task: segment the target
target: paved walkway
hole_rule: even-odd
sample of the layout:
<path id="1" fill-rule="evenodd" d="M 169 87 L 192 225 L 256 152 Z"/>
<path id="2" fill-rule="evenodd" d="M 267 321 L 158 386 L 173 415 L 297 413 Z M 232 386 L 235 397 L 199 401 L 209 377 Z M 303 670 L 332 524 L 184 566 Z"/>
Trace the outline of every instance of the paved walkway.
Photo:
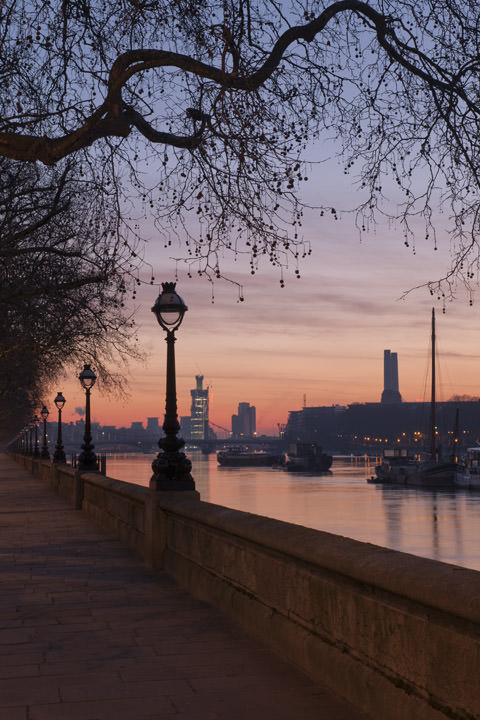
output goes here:
<path id="1" fill-rule="evenodd" d="M 95 526 L 83 513 L 70 509 L 64 501 L 5 455 L 0 453 L 0 720 L 145 720 L 177 718 L 183 720 L 360 720 L 363 716 L 310 681 L 263 646 L 241 633 L 214 609 L 192 598 L 165 574 L 146 570 L 139 558 Z"/>

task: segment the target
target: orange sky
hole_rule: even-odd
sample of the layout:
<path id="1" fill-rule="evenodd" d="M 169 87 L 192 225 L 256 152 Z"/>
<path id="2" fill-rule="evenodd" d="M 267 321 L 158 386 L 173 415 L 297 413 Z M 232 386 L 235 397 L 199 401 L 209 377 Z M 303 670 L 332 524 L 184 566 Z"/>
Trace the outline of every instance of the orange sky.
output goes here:
<path id="1" fill-rule="evenodd" d="M 239 402 L 249 402 L 257 407 L 257 431 L 277 434 L 277 423 L 286 423 L 288 411 L 302 408 L 304 395 L 308 405 L 348 404 L 352 402 L 379 401 L 383 387 L 383 349 L 398 353 L 400 390 L 405 401 L 425 398 L 432 300 L 436 303 L 438 346 L 441 355 L 439 399 L 446 400 L 453 395 L 480 395 L 479 361 L 480 353 L 480 304 L 470 304 L 462 291 L 443 316 L 440 303 L 422 288 L 399 300 L 405 291 L 442 276 L 449 267 L 449 239 L 445 229 L 449 214 L 438 216 L 437 252 L 419 224 L 415 252 L 405 246 L 400 228 L 380 223 L 360 241 L 352 215 L 339 211 L 340 219 L 336 223 L 330 215 L 321 219 L 314 211 L 305 215 L 303 240 L 310 242 L 314 253 L 300 264 L 301 280 L 296 279 L 292 268 L 281 290 L 278 273 L 267 262 L 251 277 L 247 261 L 225 259 L 224 271 L 244 286 L 245 302 L 239 302 L 235 286 L 221 281 L 215 285 L 215 303 L 211 303 L 211 287 L 208 281 L 197 277 L 189 280 L 179 263 L 177 289 L 189 308 L 177 336 L 176 353 L 179 416 L 190 412 L 190 389 L 194 387 L 196 374 L 203 374 L 211 390 L 210 418 L 215 424 L 229 428 Z M 151 310 L 159 288 L 148 285 L 139 289 L 136 305 L 140 344 L 148 356 L 146 363 L 131 365 L 127 399 L 110 398 L 95 386 L 92 396 L 92 418 L 103 424 L 129 426 L 132 421 L 144 421 L 150 416 L 163 418 L 165 398 L 165 370 L 166 348 L 163 334 Z M 339 164 L 331 160 L 312 169 L 308 173 L 312 179 L 306 186 L 304 199 L 311 204 L 334 203 L 337 209 L 356 206 L 360 198 Z M 164 249 L 153 231 L 145 253 L 159 282 L 174 280 L 176 264 L 171 255 L 182 256 L 182 248 Z M 68 400 L 63 413 L 66 421 L 78 419 L 76 409 L 84 406 L 84 394 L 76 377 L 81 368 L 72 368 L 65 380 L 53 387 L 52 396 L 61 389 Z M 329 145 L 318 145 L 311 151 L 318 160 Z"/>
<path id="2" fill-rule="evenodd" d="M 212 304 L 210 283 L 199 278 L 190 280 L 180 273 L 177 289 L 189 307 L 177 336 L 176 353 L 179 416 L 189 414 L 190 394 L 196 374 L 203 374 L 212 391 L 210 418 L 215 424 L 229 428 L 231 416 L 240 401 L 249 402 L 257 407 L 257 431 L 277 434 L 277 423 L 286 423 L 289 410 L 300 409 L 305 394 L 307 405 L 323 405 L 380 400 L 383 383 L 383 350 L 387 348 L 398 353 L 400 388 L 404 400 L 422 399 L 425 395 L 432 299 L 426 290 L 419 290 L 399 301 L 403 291 L 444 273 L 448 260 L 447 248 L 435 253 L 430 245 L 418 248 L 416 255 L 403 246 L 400 233 L 378 233 L 360 243 L 348 219 L 305 228 L 305 235 L 311 239 L 314 253 L 302 266 L 302 278 L 289 277 L 283 291 L 269 265 L 254 278 L 235 265 L 231 274 L 244 283 L 245 302 L 239 303 L 234 286 L 220 283 L 215 288 L 216 303 Z M 149 286 L 141 289 L 137 303 L 140 343 L 148 355 L 147 363 L 130 367 L 129 399 L 108 398 L 95 388 L 92 395 L 92 417 L 101 423 L 127 426 L 133 421 L 143 421 L 151 415 L 163 419 L 165 388 L 165 338 L 150 309 L 159 289 Z M 470 307 L 465 297 L 447 305 L 445 316 L 437 302 L 438 348 L 441 354 L 439 399 L 446 400 L 454 394 L 480 395 L 479 363 L 480 349 L 480 304 Z M 78 380 L 69 378 L 57 385 L 68 400 L 63 413 L 66 421 L 79 418 L 74 409 L 84 405 L 84 397 Z M 156 277 L 161 281 L 174 279 L 175 265 L 152 241 L 149 251 Z"/>

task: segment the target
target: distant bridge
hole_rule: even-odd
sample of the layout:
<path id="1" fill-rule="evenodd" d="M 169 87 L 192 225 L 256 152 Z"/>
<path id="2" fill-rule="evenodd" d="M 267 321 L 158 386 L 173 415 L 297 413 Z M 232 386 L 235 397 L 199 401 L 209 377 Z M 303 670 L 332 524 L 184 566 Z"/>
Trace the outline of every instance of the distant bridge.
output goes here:
<path id="1" fill-rule="evenodd" d="M 257 437 L 235 439 L 231 438 L 207 440 L 186 440 L 186 444 L 189 449 L 197 448 L 206 453 L 213 452 L 224 447 L 233 447 L 237 446 L 246 447 L 254 446 L 257 447 L 262 447 L 274 450 L 282 450 L 286 448 L 285 440 L 278 437 L 261 436 Z M 108 440 L 103 439 L 95 441 L 95 450 L 98 452 L 120 452 L 124 451 L 131 452 L 135 450 L 139 452 L 158 452 L 158 443 L 149 439 L 144 441 L 140 440 Z M 73 451 L 79 452 L 77 447 Z"/>
<path id="2" fill-rule="evenodd" d="M 283 438 L 266 436 L 260 436 L 258 437 L 232 438 L 208 440 L 193 440 L 187 441 L 187 445 L 191 447 L 195 446 L 199 448 L 204 452 L 213 452 L 224 447 L 248 447 L 252 446 L 278 450 L 282 450 L 286 447 L 286 443 Z"/>

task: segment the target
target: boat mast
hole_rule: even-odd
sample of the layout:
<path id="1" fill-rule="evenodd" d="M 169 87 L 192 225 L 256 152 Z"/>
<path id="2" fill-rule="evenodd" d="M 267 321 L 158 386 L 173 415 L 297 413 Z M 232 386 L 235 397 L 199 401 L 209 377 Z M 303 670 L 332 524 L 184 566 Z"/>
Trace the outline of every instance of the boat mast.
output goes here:
<path id="1" fill-rule="evenodd" d="M 455 421 L 453 435 L 452 459 L 452 462 L 457 463 L 457 449 L 459 438 L 458 439 L 459 429 L 459 407 L 456 408 Z"/>
<path id="2" fill-rule="evenodd" d="M 436 354 L 436 348 L 435 343 L 436 339 L 435 332 L 435 311 L 432 307 L 432 328 L 431 332 L 432 358 L 432 374 L 431 397 L 431 452 L 432 460 L 436 461 L 436 440 L 435 425 L 436 403 L 436 398 L 435 394 L 436 386 L 436 368 L 435 364 Z"/>

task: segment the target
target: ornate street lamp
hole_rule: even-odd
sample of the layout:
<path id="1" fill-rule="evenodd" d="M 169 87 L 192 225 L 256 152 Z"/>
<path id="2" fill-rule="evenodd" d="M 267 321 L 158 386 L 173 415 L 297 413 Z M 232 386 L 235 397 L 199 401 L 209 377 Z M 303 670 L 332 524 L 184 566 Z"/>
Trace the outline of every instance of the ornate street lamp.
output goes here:
<path id="1" fill-rule="evenodd" d="M 41 453 L 41 459 L 49 459 L 50 457 L 48 449 L 47 440 L 47 430 L 46 425 L 47 419 L 49 415 L 49 411 L 44 404 L 40 413 L 43 420 L 43 443 Z"/>
<path id="2" fill-rule="evenodd" d="M 83 369 L 79 375 L 79 379 L 86 393 L 86 405 L 85 422 L 84 441 L 82 447 L 82 451 L 79 456 L 78 461 L 79 470 L 98 471 L 98 465 L 92 442 L 90 418 L 90 392 L 96 381 L 96 376 L 89 364 L 85 364 Z"/>
<path id="3" fill-rule="evenodd" d="M 28 447 L 27 443 L 28 437 L 27 432 L 27 427 L 26 425 L 22 428 L 21 432 L 22 444 L 21 451 L 23 455 L 27 455 L 28 453 Z"/>
<path id="4" fill-rule="evenodd" d="M 40 423 L 40 419 L 36 414 L 33 419 L 33 423 L 35 431 L 35 443 L 33 452 L 33 456 L 36 457 L 40 457 L 39 447 L 38 436 L 38 428 Z"/>
<path id="5" fill-rule="evenodd" d="M 192 465 L 190 461 L 181 450 L 185 444 L 184 440 L 177 435 L 180 429 L 177 412 L 175 358 L 174 344 L 176 339 L 174 333 L 180 326 L 187 308 L 183 300 L 175 291 L 176 283 L 162 283 L 162 291 L 152 309 L 155 314 L 160 325 L 167 334 L 166 404 L 163 428 L 165 435 L 158 442 L 161 451 L 153 462 L 152 467 L 154 473 L 150 481 L 150 488 L 154 490 L 195 490 L 195 483 L 190 473 Z"/>
<path id="6" fill-rule="evenodd" d="M 54 399 L 54 403 L 58 410 L 57 436 L 57 440 L 54 452 L 53 459 L 54 463 L 66 463 L 66 458 L 62 441 L 62 410 L 64 406 L 66 401 L 62 393 L 58 391 L 56 398 Z"/>
<path id="7" fill-rule="evenodd" d="M 32 422 L 29 422 L 27 426 L 28 435 L 27 450 L 27 455 L 31 456 L 33 452 L 33 447 L 32 436 L 34 427 Z"/>

